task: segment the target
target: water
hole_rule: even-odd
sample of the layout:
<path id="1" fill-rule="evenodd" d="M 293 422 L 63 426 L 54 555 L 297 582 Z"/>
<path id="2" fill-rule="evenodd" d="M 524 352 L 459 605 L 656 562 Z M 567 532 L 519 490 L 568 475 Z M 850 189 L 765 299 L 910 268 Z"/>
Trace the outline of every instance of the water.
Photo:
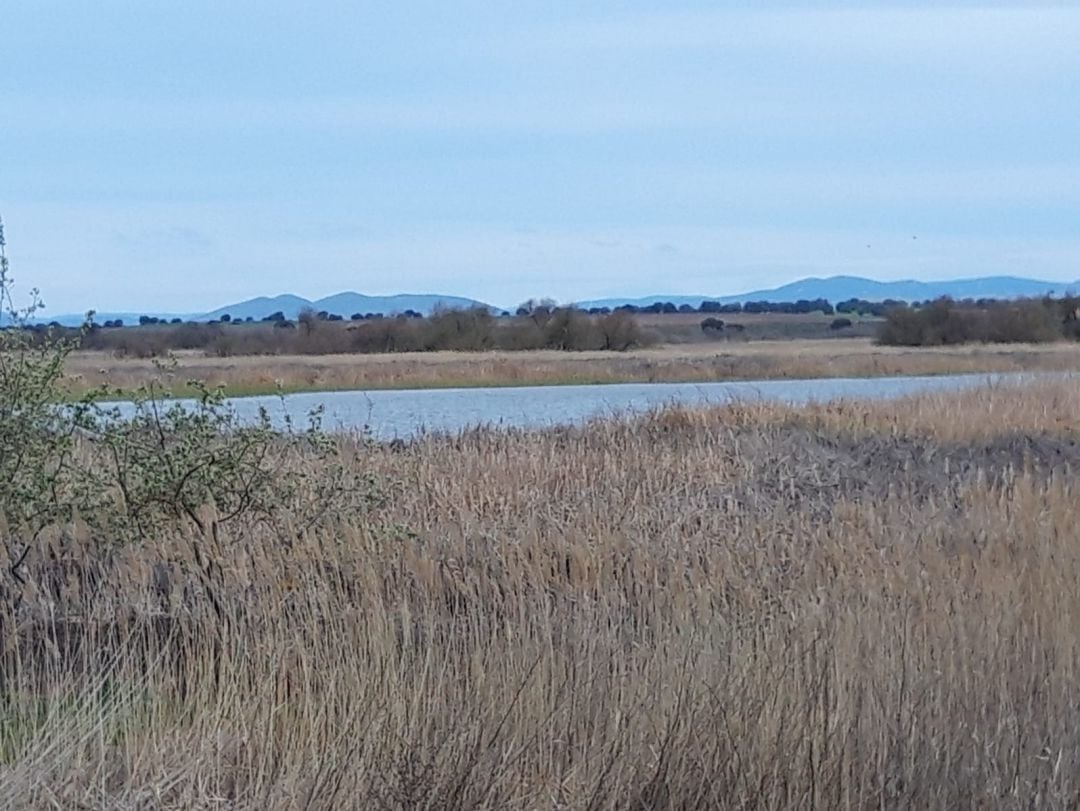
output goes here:
<path id="1" fill-rule="evenodd" d="M 954 376 L 795 380 L 672 384 L 632 384 L 420 390 L 322 392 L 273 397 L 237 398 L 231 402 L 242 419 L 253 418 L 262 405 L 279 425 L 287 413 L 300 426 L 311 408 L 324 407 L 323 427 L 332 430 L 367 430 L 378 439 L 407 438 L 423 431 L 455 431 L 480 425 L 538 428 L 579 422 L 595 416 L 636 413 L 667 404 L 703 405 L 761 398 L 795 404 L 838 399 L 880 399 L 933 391 L 951 391 L 995 383 L 1018 384 L 1037 376 L 1029 374 L 975 374 Z"/>

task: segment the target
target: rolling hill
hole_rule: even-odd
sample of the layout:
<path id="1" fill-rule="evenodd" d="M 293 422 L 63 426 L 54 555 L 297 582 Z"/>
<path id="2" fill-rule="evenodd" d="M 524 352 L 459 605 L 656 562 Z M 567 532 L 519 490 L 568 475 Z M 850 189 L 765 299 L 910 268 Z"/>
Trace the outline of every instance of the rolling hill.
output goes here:
<path id="1" fill-rule="evenodd" d="M 199 316 L 198 320 L 220 319 L 226 313 L 234 319 L 245 319 L 249 317 L 259 320 L 275 312 L 281 311 L 286 318 L 293 319 L 305 308 L 322 311 L 348 318 L 354 313 L 377 313 L 392 315 L 411 310 L 429 315 L 438 306 L 461 308 L 475 306 L 490 307 L 484 303 L 463 297 L 428 294 L 401 294 L 389 296 L 369 296 L 353 292 L 345 292 L 313 300 L 293 295 L 284 295 L 271 298 L 261 297 L 222 307 Z"/>
<path id="2" fill-rule="evenodd" d="M 774 288 L 763 289 L 735 295 L 720 296 L 700 295 L 656 295 L 633 299 L 625 298 L 612 298 L 578 302 L 581 307 L 612 307 L 628 304 L 644 306 L 657 302 L 698 305 L 704 300 L 730 303 L 763 300 L 774 301 L 792 301 L 824 298 L 833 303 L 853 298 L 875 301 L 890 299 L 909 301 L 921 301 L 947 296 L 958 299 L 969 298 L 1015 298 L 1058 294 L 1080 290 L 1080 282 L 1053 282 L 1010 276 L 999 276 L 929 282 L 910 280 L 883 282 L 856 276 L 835 276 L 824 278 L 811 277 Z"/>
<path id="3" fill-rule="evenodd" d="M 645 306 L 658 302 L 698 306 L 705 300 L 727 303 L 765 300 L 777 302 L 824 298 L 834 304 L 847 299 L 921 301 L 947 296 L 958 299 L 1034 297 L 1080 291 L 1080 282 L 1055 282 L 1011 276 L 997 276 L 930 282 L 911 280 L 884 282 L 858 276 L 834 276 L 825 278 L 810 277 L 777 287 L 732 295 L 657 295 L 635 298 L 614 297 L 576 302 L 581 308 L 614 307 L 626 304 Z M 276 311 L 293 320 L 305 307 L 348 318 L 354 313 L 377 313 L 391 315 L 411 310 L 429 315 L 436 307 L 496 307 L 470 298 L 432 294 L 402 294 L 387 296 L 370 296 L 354 292 L 343 292 L 314 300 L 291 294 L 248 299 L 202 313 L 184 314 L 148 312 L 144 314 L 160 318 L 200 321 L 216 320 L 228 314 L 233 320 L 262 320 Z M 99 323 L 120 318 L 127 324 L 138 323 L 139 312 L 98 312 L 95 319 Z M 82 323 L 82 313 L 40 317 L 37 321 L 76 325 Z"/>
<path id="4" fill-rule="evenodd" d="M 163 313 L 151 311 L 140 313 L 103 311 L 95 314 L 96 323 L 119 319 L 126 324 L 136 324 L 141 314 L 164 319 L 180 318 L 186 321 L 203 321 L 218 320 L 227 315 L 234 320 L 261 320 L 276 312 L 281 312 L 287 319 L 295 319 L 301 311 L 307 308 L 339 315 L 347 319 L 354 313 L 377 313 L 391 315 L 411 310 L 428 315 L 438 306 L 459 308 L 477 306 L 493 308 L 485 303 L 462 297 L 431 294 L 401 294 L 389 296 L 369 296 L 353 292 L 344 292 L 314 300 L 290 294 L 268 297 L 262 296 L 224 306 L 205 313 Z M 76 326 L 83 322 L 84 314 L 68 314 L 43 316 L 35 320 L 42 322 L 57 322 L 67 326 Z"/>

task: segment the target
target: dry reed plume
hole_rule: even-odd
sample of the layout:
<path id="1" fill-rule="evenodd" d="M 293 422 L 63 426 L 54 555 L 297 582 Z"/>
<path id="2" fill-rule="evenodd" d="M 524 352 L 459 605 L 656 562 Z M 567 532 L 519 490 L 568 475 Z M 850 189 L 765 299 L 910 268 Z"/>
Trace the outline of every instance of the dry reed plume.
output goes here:
<path id="1" fill-rule="evenodd" d="M 539 432 L 480 431 L 422 438 L 401 448 L 344 440 L 350 463 L 377 474 L 389 497 L 362 520 L 285 545 L 258 533 L 219 539 L 224 617 L 216 617 L 192 571 L 189 538 L 176 536 L 106 554 L 68 542 L 36 558 L 34 617 L 5 625 L 0 736 L 0 804 L 13 808 L 476 808 L 565 809 L 1074 807 L 1080 800 L 1080 643 L 1080 548 L 1073 471 L 1080 460 L 1080 384 L 1062 383 L 1025 390 L 1005 388 L 879 404 L 845 403 L 805 408 L 744 404 L 709 410 L 667 410 L 638 419 Z"/>

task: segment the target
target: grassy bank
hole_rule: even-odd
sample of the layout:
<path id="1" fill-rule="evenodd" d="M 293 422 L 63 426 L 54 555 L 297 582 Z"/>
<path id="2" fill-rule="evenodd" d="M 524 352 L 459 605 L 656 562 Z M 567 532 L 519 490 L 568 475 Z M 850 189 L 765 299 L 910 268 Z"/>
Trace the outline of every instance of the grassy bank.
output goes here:
<path id="1" fill-rule="evenodd" d="M 68 358 L 69 387 L 76 391 L 106 383 L 130 391 L 152 379 L 162 379 L 166 386 L 183 393 L 185 380 L 199 379 L 223 385 L 231 395 L 308 391 L 624 383 L 629 382 L 697 382 L 735 380 L 954 374 L 962 372 L 1080 371 L 1080 345 L 1073 343 L 996 346 L 971 346 L 912 349 L 877 346 L 866 339 L 684 345 L 618 353 L 602 352 L 448 352 L 369 355 L 208 357 L 195 353 L 179 353 L 175 369 L 163 374 L 151 360 L 119 359 L 101 353 L 79 352 Z"/>
<path id="2" fill-rule="evenodd" d="M 1080 798 L 1080 642 L 1080 546 L 1073 472 L 1080 464 L 1080 385 L 1072 383 L 796 409 L 766 404 L 683 410 L 536 433 L 481 431 L 399 445 L 343 445 L 345 463 L 372 476 L 385 495 L 362 516 L 285 538 L 260 525 L 211 537 L 166 531 L 151 543 L 104 549 L 89 545 L 76 527 L 68 541 L 42 536 L 54 553 L 30 556 L 25 600 L 8 622 L 0 665 L 0 803 L 19 808 L 683 808 L 1072 807 Z M 275 461 L 281 470 L 312 470 L 303 487 L 328 487 L 314 461 L 293 452 Z M 200 555 L 213 555 L 218 608 L 209 603 Z"/>

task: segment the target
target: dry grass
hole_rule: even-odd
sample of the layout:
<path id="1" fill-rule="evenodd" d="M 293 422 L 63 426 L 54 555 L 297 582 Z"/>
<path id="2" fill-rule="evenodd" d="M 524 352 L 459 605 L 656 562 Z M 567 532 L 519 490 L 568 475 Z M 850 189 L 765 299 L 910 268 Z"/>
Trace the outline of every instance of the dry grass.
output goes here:
<path id="1" fill-rule="evenodd" d="M 633 316 L 645 331 L 656 336 L 664 344 L 716 343 L 718 336 L 705 335 L 701 328 L 702 321 L 710 316 L 718 318 L 728 325 L 742 327 L 741 332 L 727 337 L 737 340 L 829 340 L 876 337 L 883 319 L 870 316 L 864 317 L 850 314 L 826 315 L 820 312 L 799 314 L 791 313 L 689 313 L 667 314 L 639 313 Z M 852 326 L 840 332 L 830 329 L 831 322 L 838 317 L 847 317 L 853 322 Z"/>
<path id="2" fill-rule="evenodd" d="M 347 444 L 346 454 L 389 484 L 391 499 L 365 522 L 284 547 L 265 536 L 227 538 L 220 551 L 228 607 L 224 622 L 213 616 L 187 572 L 189 539 L 175 537 L 107 559 L 67 547 L 64 575 L 36 599 L 42 616 L 5 636 L 0 734 L 0 804 L 14 808 L 574 808 L 1073 808 L 1080 799 L 1080 542 L 1073 471 L 1080 461 L 1080 383 L 1061 383 L 1025 391 L 1009 388 L 874 404 L 850 403 L 799 409 L 764 404 L 660 412 L 649 417 L 534 433 L 479 431 L 396 446 Z"/>
<path id="3" fill-rule="evenodd" d="M 1080 343 L 907 349 L 875 346 L 869 339 L 788 341 L 671 346 L 620 353 L 543 351 L 523 352 L 450 352 L 367 355 L 294 356 L 213 358 L 194 353 L 178 353 L 176 369 L 166 378 L 178 389 L 189 378 L 225 385 L 232 394 L 272 393 L 279 384 L 287 391 L 636 382 L 697 382 L 718 380 L 923 375 L 981 372 L 1054 371 L 1080 370 Z M 118 359 L 99 353 L 80 352 L 70 358 L 68 368 L 73 390 L 107 383 L 128 391 L 161 374 L 152 360 Z"/>

